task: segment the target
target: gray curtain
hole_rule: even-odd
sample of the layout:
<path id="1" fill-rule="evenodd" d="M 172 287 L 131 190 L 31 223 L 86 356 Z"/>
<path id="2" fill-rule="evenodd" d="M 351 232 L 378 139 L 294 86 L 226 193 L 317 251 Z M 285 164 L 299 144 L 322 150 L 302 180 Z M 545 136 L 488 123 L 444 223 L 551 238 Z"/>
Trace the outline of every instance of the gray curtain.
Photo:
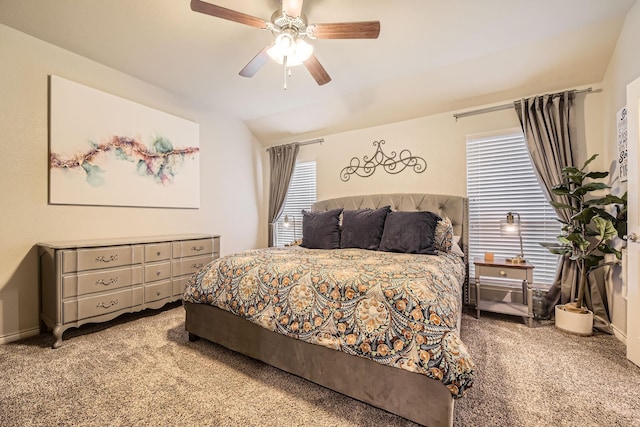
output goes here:
<path id="1" fill-rule="evenodd" d="M 547 199 L 569 204 L 574 202 L 565 196 L 557 196 L 552 193 L 552 188 L 562 182 L 562 169 L 567 166 L 576 166 L 578 149 L 576 139 L 574 108 L 575 90 L 561 93 L 538 96 L 515 102 L 515 108 L 520 121 L 535 170 Z M 560 258 L 554 283 L 549 290 L 547 298 L 550 313 L 552 315 L 555 305 L 574 301 L 579 283 L 579 274 L 577 264 L 565 256 Z M 603 282 L 591 275 L 585 294 L 586 306 L 594 312 L 594 327 L 610 333 L 610 322 L 607 310 L 606 295 Z M 565 210 L 556 210 L 558 217 L 565 221 L 569 220 L 569 213 Z"/>
<path id="2" fill-rule="evenodd" d="M 299 148 L 299 143 L 281 145 L 268 148 L 270 159 L 270 182 L 269 197 L 268 220 L 268 246 L 272 247 L 274 243 L 274 234 L 275 230 L 274 225 L 278 219 L 282 212 L 284 203 L 294 169 Z"/>

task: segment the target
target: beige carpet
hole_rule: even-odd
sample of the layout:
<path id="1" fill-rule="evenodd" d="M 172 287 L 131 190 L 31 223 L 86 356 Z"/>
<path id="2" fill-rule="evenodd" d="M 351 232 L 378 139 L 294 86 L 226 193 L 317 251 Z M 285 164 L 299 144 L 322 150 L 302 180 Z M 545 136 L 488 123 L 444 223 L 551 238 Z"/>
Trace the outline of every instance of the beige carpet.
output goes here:
<path id="1" fill-rule="evenodd" d="M 49 349 L 54 339 L 48 334 L 0 346 L 0 426 L 350 426 L 411 426 L 415 424 L 240 355 L 204 340 L 190 343 L 184 330 L 184 310 L 179 306 L 170 309 L 123 316 L 107 325 L 90 325 L 66 332 L 64 345 L 58 350 Z M 463 336 L 477 364 L 476 385 L 456 404 L 455 423 L 459 426 L 640 426 L 640 369 L 626 360 L 624 345 L 611 336 L 599 335 L 589 338 L 580 338 L 557 332 L 549 322 L 530 329 L 516 318 L 494 315 L 485 316 L 479 320 L 465 314 L 463 318 Z"/>

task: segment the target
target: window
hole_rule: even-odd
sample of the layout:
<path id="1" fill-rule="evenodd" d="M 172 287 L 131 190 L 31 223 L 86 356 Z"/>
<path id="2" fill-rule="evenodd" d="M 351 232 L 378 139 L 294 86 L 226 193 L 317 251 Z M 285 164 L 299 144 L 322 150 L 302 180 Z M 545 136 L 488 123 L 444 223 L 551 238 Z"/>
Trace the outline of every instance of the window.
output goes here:
<path id="1" fill-rule="evenodd" d="M 561 224 L 557 221 L 555 212 L 545 198 L 532 166 L 522 132 L 480 137 L 467 138 L 467 192 L 469 200 L 469 217 L 470 259 L 484 257 L 484 252 L 493 252 L 499 257 L 510 257 L 520 253 L 520 245 L 518 235 L 500 235 L 500 221 L 506 219 L 507 212 L 517 212 L 521 216 L 523 244 L 525 259 L 534 265 L 534 284 L 539 287 L 548 286 L 553 283 L 557 265 L 557 256 L 549 253 L 540 243 L 545 242 L 554 242 L 561 229 Z M 470 277 L 474 277 L 473 264 L 470 263 Z"/>
<path id="2" fill-rule="evenodd" d="M 286 197 L 282 214 L 276 223 L 276 238 L 274 244 L 281 247 L 296 240 L 302 238 L 302 210 L 309 210 L 312 204 L 316 202 L 316 161 L 302 162 L 296 164 L 289 188 Z M 285 216 L 289 216 L 289 226 L 285 228 L 284 221 Z"/>

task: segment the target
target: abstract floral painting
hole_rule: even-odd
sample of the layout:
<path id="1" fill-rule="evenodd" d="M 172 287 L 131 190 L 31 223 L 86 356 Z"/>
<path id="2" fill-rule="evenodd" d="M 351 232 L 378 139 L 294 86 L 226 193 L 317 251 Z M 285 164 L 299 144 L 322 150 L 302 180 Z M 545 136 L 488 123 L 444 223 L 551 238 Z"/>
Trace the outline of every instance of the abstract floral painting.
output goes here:
<path id="1" fill-rule="evenodd" d="M 188 208 L 199 208 L 199 127 L 197 123 L 52 75 L 50 79 L 50 105 L 49 200 L 51 204 Z"/>

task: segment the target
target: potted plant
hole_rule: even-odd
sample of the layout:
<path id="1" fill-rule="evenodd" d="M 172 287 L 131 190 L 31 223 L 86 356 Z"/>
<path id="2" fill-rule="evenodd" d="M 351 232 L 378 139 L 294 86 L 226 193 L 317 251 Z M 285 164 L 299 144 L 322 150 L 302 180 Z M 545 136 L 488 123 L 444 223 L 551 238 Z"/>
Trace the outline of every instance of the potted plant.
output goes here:
<path id="1" fill-rule="evenodd" d="M 577 265 L 580 277 L 576 301 L 555 307 L 556 327 L 565 331 L 581 335 L 591 335 L 593 327 L 593 313 L 584 306 L 584 296 L 590 273 L 599 268 L 617 263 L 618 261 L 607 261 L 605 256 L 612 253 L 619 261 L 622 257 L 621 252 L 614 247 L 614 240 L 617 236 L 621 238 L 626 232 L 627 202 L 627 193 L 620 197 L 609 194 L 594 197 L 592 193 L 610 189 L 608 185 L 600 180 L 608 176 L 609 172 L 587 172 L 585 168 L 597 157 L 597 153 L 586 161 L 580 169 L 573 167 L 565 167 L 562 171 L 563 182 L 552 189 L 554 194 L 567 197 L 573 203 L 549 202 L 557 209 L 569 210 L 570 218 L 567 222 L 560 220 L 563 225 L 561 234 L 557 238 L 557 243 L 542 243 L 551 253 L 569 257 Z M 613 204 L 616 209 L 610 209 Z"/>

